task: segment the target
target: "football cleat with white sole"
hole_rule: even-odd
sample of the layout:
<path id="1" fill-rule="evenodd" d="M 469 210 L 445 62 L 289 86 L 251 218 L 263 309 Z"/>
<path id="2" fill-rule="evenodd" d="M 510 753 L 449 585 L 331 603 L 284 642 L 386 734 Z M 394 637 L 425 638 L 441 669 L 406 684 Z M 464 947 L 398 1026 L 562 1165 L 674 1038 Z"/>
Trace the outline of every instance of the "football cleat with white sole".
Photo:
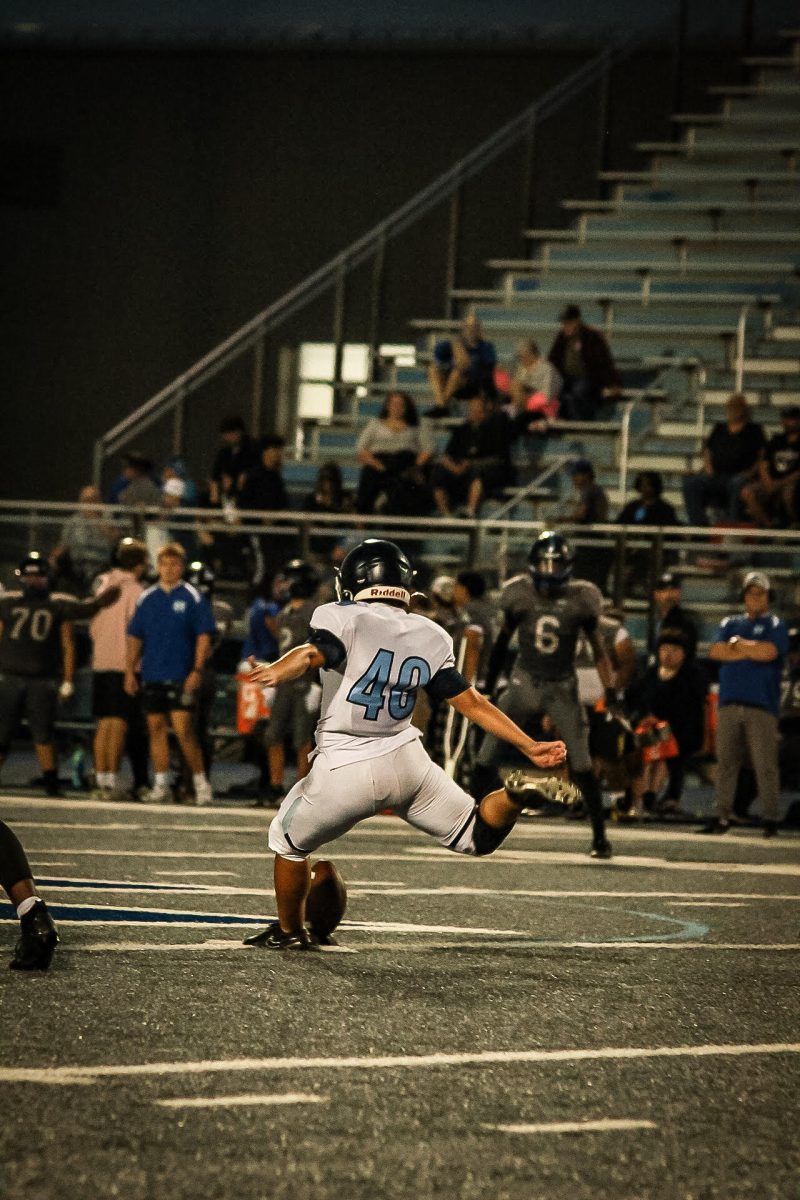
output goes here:
<path id="1" fill-rule="evenodd" d="M 313 941 L 311 936 L 305 928 L 289 932 L 282 930 L 277 920 L 272 922 L 263 930 L 247 936 L 243 940 L 243 944 L 259 948 L 283 951 L 307 951 L 318 950 L 318 944 Z"/>
<path id="2" fill-rule="evenodd" d="M 144 792 L 140 793 L 140 802 L 146 804 L 166 804 L 172 802 L 172 794 L 171 789 L 156 784 L 154 787 Z"/>
<path id="3" fill-rule="evenodd" d="M 573 783 L 556 777 L 544 777 L 538 778 L 530 776 L 522 770 L 514 770 L 505 778 L 505 789 L 511 800 L 520 807 L 535 810 L 555 803 L 567 808 L 571 808 L 583 799 L 580 789 Z"/>

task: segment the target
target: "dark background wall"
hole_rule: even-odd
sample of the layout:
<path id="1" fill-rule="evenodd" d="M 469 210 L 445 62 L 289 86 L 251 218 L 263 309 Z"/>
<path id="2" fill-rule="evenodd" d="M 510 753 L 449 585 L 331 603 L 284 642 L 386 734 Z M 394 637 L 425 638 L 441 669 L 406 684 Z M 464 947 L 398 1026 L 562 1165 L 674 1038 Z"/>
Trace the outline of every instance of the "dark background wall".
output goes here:
<path id="1" fill-rule="evenodd" d="M 355 238 L 584 60 L 587 53 L 550 48 L 545 51 L 390 52 L 82 50 L 52 48 L 0 52 L 0 225 L 3 249 L 0 297 L 2 320 L 0 432 L 6 449 L 1 488 L 6 497 L 70 498 L 89 477 L 92 440 L 243 322 Z M 598 147 L 597 110 L 588 96 L 551 126 L 538 145 L 536 221 L 543 224 L 561 220 L 558 197 L 593 193 Z M 672 77 L 668 52 L 638 61 L 615 76 L 607 157 L 616 166 L 635 163 L 629 145 L 637 137 L 666 135 Z M 520 252 L 519 163 L 508 158 L 467 205 L 467 234 L 474 230 L 479 256 L 464 254 L 464 282 L 482 283 L 481 254 Z M 430 224 L 422 239 L 394 261 L 385 337 L 407 338 L 406 317 L 441 313 L 443 285 L 428 249 L 441 241 L 442 231 Z M 702 83 L 734 78 L 729 50 L 705 48 L 695 54 L 685 106 L 703 104 Z M 220 401 L 194 412 L 190 450 L 194 473 L 201 476 L 211 454 Z M 236 408 L 235 386 L 224 405 Z"/>

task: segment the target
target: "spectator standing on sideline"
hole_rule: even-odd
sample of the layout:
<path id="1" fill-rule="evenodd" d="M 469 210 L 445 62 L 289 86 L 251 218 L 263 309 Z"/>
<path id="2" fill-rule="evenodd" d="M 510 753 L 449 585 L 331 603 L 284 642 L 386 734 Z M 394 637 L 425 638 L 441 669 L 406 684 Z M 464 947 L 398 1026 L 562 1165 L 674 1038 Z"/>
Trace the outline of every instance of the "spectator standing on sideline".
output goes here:
<path id="1" fill-rule="evenodd" d="M 356 452 L 361 468 L 356 506 L 358 512 L 367 514 L 380 511 L 393 515 L 422 515 L 430 510 L 430 496 L 425 485 L 424 472 L 433 457 L 434 443 L 427 422 L 420 422 L 416 407 L 411 397 L 399 390 L 387 394 L 379 416 L 369 421 L 358 438 Z"/>
<path id="2" fill-rule="evenodd" d="M 215 627 L 209 602 L 193 587 L 183 582 L 185 559 L 183 548 L 178 543 L 168 543 L 159 550 L 157 562 L 159 582 L 141 594 L 128 629 L 126 659 L 125 690 L 134 697 L 140 689 L 136 671 L 141 667 L 142 702 L 146 714 L 156 783 L 146 800 L 151 803 L 165 803 L 171 798 L 169 764 L 168 720 L 172 726 L 183 754 L 192 772 L 196 804 L 206 804 L 212 801 L 211 788 L 203 766 L 202 752 L 193 729 L 192 714 L 202 680 L 202 671 L 211 650 L 211 640 Z"/>
<path id="3" fill-rule="evenodd" d="M 650 663 L 655 662 L 657 643 L 662 634 L 668 630 L 681 633 L 685 642 L 686 659 L 691 662 L 695 657 L 698 639 L 698 634 L 696 622 L 689 612 L 681 606 L 681 578 L 675 572 L 666 571 L 659 576 L 654 586 L 652 595 L 654 607 L 652 630 L 649 642 L 650 652 Z"/>
<path id="4" fill-rule="evenodd" d="M 762 528 L 775 528 L 795 527 L 800 521 L 800 505 L 798 501 L 798 486 L 800 482 L 800 406 L 792 406 L 781 413 L 783 431 L 770 438 L 759 461 L 756 479 L 743 487 L 742 498 L 748 514 Z"/>
<path id="5" fill-rule="evenodd" d="M 20 937 L 15 948 L 15 953 L 9 965 L 13 970 L 45 970 L 49 967 L 58 938 L 55 926 L 44 902 L 38 894 L 29 863 L 23 847 L 14 833 L 4 822 L 0 821 L 0 886 L 16 909 L 20 924 Z"/>
<path id="6" fill-rule="evenodd" d="M 510 457 L 510 428 L 507 416 L 503 412 L 494 410 L 483 396 L 475 395 L 468 402 L 467 419 L 452 431 L 444 454 L 434 468 L 430 479 L 437 510 L 442 515 L 450 515 L 452 504 L 465 504 L 467 516 L 475 517 L 484 498 L 512 482 L 513 469 Z"/>
<path id="7" fill-rule="evenodd" d="M 209 501 L 214 506 L 223 505 L 227 502 L 234 505 L 243 486 L 247 474 L 259 465 L 259 451 L 253 439 L 246 432 L 242 416 L 234 415 L 223 419 L 220 425 L 220 439 L 222 444 L 218 450 L 212 466 L 209 488 Z"/>
<path id="8" fill-rule="evenodd" d="M 437 342 L 434 351 L 434 360 L 429 369 L 428 374 L 436 405 L 425 414 L 436 418 L 450 415 L 452 400 L 466 400 L 479 395 L 483 395 L 493 399 L 496 394 L 494 374 L 497 359 L 494 345 L 483 338 L 481 323 L 474 314 L 466 317 L 462 323 L 461 333 L 455 337 Z"/>
<path id="9" fill-rule="evenodd" d="M 320 688 L 311 678 L 303 677 L 283 683 L 276 689 L 265 737 L 270 777 L 270 795 L 276 801 L 284 796 L 285 743 L 290 738 L 295 749 L 298 780 L 309 773 L 309 758 L 313 749 L 314 731 L 319 708 Z M 319 581 L 313 567 L 299 558 L 287 564 L 283 571 L 285 605 L 277 617 L 277 640 L 281 657 L 307 640 L 311 615 L 315 609 Z"/>
<path id="10" fill-rule="evenodd" d="M 583 323 L 578 305 L 570 304 L 562 312 L 560 317 L 561 329 L 550 349 L 549 360 L 562 377 L 563 381 L 560 397 L 560 417 L 565 420 L 595 420 L 600 416 L 604 407 L 608 407 L 621 392 L 621 383 L 611 352 L 604 336 L 597 330 Z"/>
<path id="11" fill-rule="evenodd" d="M 87 485 L 80 490 L 79 497 L 80 510 L 67 519 L 61 530 L 59 544 L 51 553 L 49 560 L 51 566 L 64 583 L 86 590 L 96 576 L 110 565 L 112 548 L 118 537 L 118 530 L 111 521 L 104 518 L 99 507 L 102 503 L 100 492 L 94 485 Z"/>
<path id="12" fill-rule="evenodd" d="M 746 397 L 737 392 L 728 399 L 726 407 L 726 420 L 715 424 L 703 445 L 703 470 L 684 477 L 682 486 L 688 521 L 691 526 L 708 525 L 707 509 L 710 505 L 721 511 L 726 519 L 734 521 L 741 517 L 741 495 L 743 487 L 757 472 L 757 465 L 766 441 L 761 425 L 751 420 Z"/>
<path id="13" fill-rule="evenodd" d="M 93 646 L 93 689 L 92 710 L 96 723 L 93 752 L 96 781 L 95 798 L 105 800 L 123 797 L 119 794 L 118 771 L 128 729 L 139 719 L 138 698 L 125 691 L 126 647 L 127 630 L 138 600 L 144 589 L 140 581 L 147 567 L 147 549 L 143 542 L 126 537 L 119 545 L 116 555 L 118 566 L 98 580 L 98 596 L 114 586 L 120 589 L 119 599 L 96 615 L 91 622 L 89 630 Z"/>
<path id="14" fill-rule="evenodd" d="M 703 832 L 722 833 L 727 831 L 739 773 L 748 755 L 756 776 L 762 812 L 764 837 L 773 836 L 777 829 L 779 781 L 778 756 L 778 726 L 783 663 L 789 651 L 789 636 L 785 621 L 770 613 L 771 589 L 769 578 L 763 572 L 751 571 L 745 577 L 742 591 L 745 613 L 728 617 L 721 623 L 717 639 L 709 648 L 709 657 L 720 664 L 719 685 L 719 712 L 717 734 L 717 772 L 715 784 L 716 815 Z"/>
<path id="15" fill-rule="evenodd" d="M 496 618 L 496 608 L 486 596 L 486 580 L 478 571 L 466 570 L 457 574 L 453 591 L 453 599 L 457 609 L 469 625 L 478 627 L 482 635 L 481 649 L 476 674 L 476 685 L 480 691 L 485 684 L 492 647 L 498 628 L 498 622 Z"/>
<path id="16" fill-rule="evenodd" d="M 90 617 L 119 598 L 119 590 L 112 588 L 99 597 L 81 601 L 72 596 L 51 591 L 46 563 L 38 552 L 32 550 L 15 570 L 22 588 L 0 594 L 0 766 L 4 762 L 21 713 L 24 708 L 48 796 L 60 796 L 54 735 L 58 703 L 68 701 L 74 693 L 75 657 L 73 620 Z"/>

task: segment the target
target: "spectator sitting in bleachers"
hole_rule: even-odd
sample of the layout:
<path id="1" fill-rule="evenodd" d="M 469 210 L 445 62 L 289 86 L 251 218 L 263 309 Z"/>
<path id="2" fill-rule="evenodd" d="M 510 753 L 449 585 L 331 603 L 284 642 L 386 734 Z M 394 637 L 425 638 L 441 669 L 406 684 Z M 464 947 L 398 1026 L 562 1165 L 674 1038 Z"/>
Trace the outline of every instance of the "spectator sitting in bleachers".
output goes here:
<path id="1" fill-rule="evenodd" d="M 561 329 L 550 349 L 549 360 L 563 378 L 563 384 L 560 396 L 560 416 L 566 420 L 595 420 L 609 410 L 614 400 L 621 392 L 620 380 L 610 349 L 602 332 L 582 323 L 580 307 L 570 303 L 560 315 Z"/>
<path id="2" fill-rule="evenodd" d="M 353 511 L 353 499 L 350 491 L 344 488 L 341 468 L 334 460 L 321 465 L 314 488 L 305 496 L 302 507 L 305 512 L 328 514 L 339 514 Z M 331 535 L 319 533 L 310 535 L 310 548 L 313 554 L 327 557 L 338 540 L 340 535 L 334 531 L 334 526 L 330 525 Z"/>
<path id="3" fill-rule="evenodd" d="M 180 456 L 174 456 L 165 463 L 161 474 L 162 490 L 170 479 L 179 479 L 183 485 L 181 496 L 182 505 L 186 507 L 196 507 L 199 502 L 199 491 L 196 483 L 188 477 L 185 461 Z"/>
<path id="4" fill-rule="evenodd" d="M 510 383 L 510 394 L 511 406 L 509 412 L 512 422 L 513 438 L 524 437 L 533 469 L 537 465 L 552 421 L 557 420 L 559 413 L 559 396 L 562 382 L 560 374 L 550 362 L 544 359 L 536 342 L 529 338 L 519 343 L 517 350 L 517 367 Z"/>
<path id="5" fill-rule="evenodd" d="M 588 459 L 579 459 L 570 464 L 569 471 L 575 491 L 575 495 L 565 515 L 569 522 L 575 524 L 588 524 L 603 523 L 608 520 L 608 498 L 602 486 L 597 482 L 593 465 Z"/>
<path id="6" fill-rule="evenodd" d="M 616 519 L 619 524 L 639 524 L 651 526 L 672 526 L 681 524 L 674 507 L 667 501 L 663 499 L 663 481 L 660 471 L 645 470 L 638 473 L 634 482 L 634 487 L 638 493 L 637 497 L 628 501 L 620 511 Z"/>
<path id="7" fill-rule="evenodd" d="M 432 460 L 434 445 L 427 423 L 420 422 L 416 407 L 411 397 L 400 391 L 393 391 L 387 395 L 379 416 L 369 421 L 359 437 L 356 448 L 361 468 L 356 506 L 359 513 L 382 512 L 386 514 L 404 516 L 423 515 L 431 510 L 431 500 L 425 477 L 425 470 Z"/>
<path id="8" fill-rule="evenodd" d="M 282 511 L 291 507 L 282 471 L 285 438 L 277 434 L 268 434 L 260 439 L 261 463 L 247 474 L 238 496 L 238 507 L 243 510 L 254 510 L 266 512 Z M 294 537 L 278 533 L 265 533 L 251 536 L 250 545 L 253 558 L 252 578 L 254 582 L 267 582 L 272 579 L 282 564 L 290 558 L 294 548 Z"/>
<path id="9" fill-rule="evenodd" d="M 79 497 L 80 509 L 67 519 L 62 528 L 58 545 L 52 552 L 49 559 L 50 565 L 58 578 L 60 586 L 85 591 L 93 579 L 110 565 L 113 545 L 118 541 L 119 532 L 115 525 L 103 516 L 98 507 L 102 502 L 99 490 L 94 485 L 87 485 L 80 490 Z"/>
<path id="10" fill-rule="evenodd" d="M 683 478 L 683 493 L 689 525 L 702 526 L 708 524 L 707 507 L 713 505 L 728 521 L 735 521 L 741 517 L 741 496 L 743 487 L 757 472 L 757 465 L 766 441 L 761 426 L 750 419 L 746 397 L 738 392 L 729 398 L 726 407 L 726 420 L 715 424 L 703 445 L 703 469 Z"/>
<path id="11" fill-rule="evenodd" d="M 756 479 L 742 489 L 742 498 L 748 514 L 762 528 L 778 528 L 793 527 L 800 523 L 800 505 L 798 501 L 798 484 L 800 480 L 800 406 L 791 406 L 781 413 L 783 432 L 771 436 L 758 463 Z"/>
<path id="12" fill-rule="evenodd" d="M 434 361 L 429 368 L 428 374 L 435 401 L 435 407 L 427 412 L 425 416 L 442 417 L 450 415 L 452 400 L 465 400 L 480 394 L 493 398 L 496 393 L 494 374 L 496 354 L 494 345 L 483 338 L 481 324 L 476 316 L 470 315 L 463 320 L 461 335 L 437 342 L 434 351 Z"/>
<path id="13" fill-rule="evenodd" d="M 116 502 L 129 507 L 159 506 L 161 501 L 160 490 L 153 477 L 153 463 L 149 458 L 137 452 L 130 452 L 125 458 L 123 476 L 127 482 L 117 493 Z"/>
<path id="14" fill-rule="evenodd" d="M 494 409 L 484 396 L 473 396 L 468 403 L 467 419 L 453 430 L 444 454 L 433 469 L 431 480 L 436 507 L 441 515 L 449 515 L 453 505 L 464 505 L 468 516 L 475 517 L 483 500 L 513 481 L 513 469 L 510 458 L 510 424 L 505 413 Z"/>
<path id="15" fill-rule="evenodd" d="M 235 503 L 249 472 L 257 468 L 259 464 L 259 449 L 254 440 L 246 432 L 243 420 L 239 415 L 225 417 L 220 424 L 221 445 L 214 460 L 209 487 L 209 501 L 214 506 L 222 504 L 227 500 L 231 503 Z"/>

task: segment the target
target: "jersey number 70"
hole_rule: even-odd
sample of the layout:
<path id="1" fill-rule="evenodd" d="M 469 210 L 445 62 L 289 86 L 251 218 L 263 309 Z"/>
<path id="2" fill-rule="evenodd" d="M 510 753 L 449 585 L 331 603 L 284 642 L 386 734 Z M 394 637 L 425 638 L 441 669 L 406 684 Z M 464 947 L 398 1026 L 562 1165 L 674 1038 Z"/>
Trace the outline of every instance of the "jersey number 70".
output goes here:
<path id="1" fill-rule="evenodd" d="M 347 697 L 348 701 L 365 709 L 364 719 L 375 722 L 386 703 L 386 693 L 388 688 L 388 709 L 390 717 L 399 721 L 410 715 L 414 707 L 418 688 L 423 687 L 431 680 L 430 665 L 420 657 L 411 656 L 402 661 L 395 684 L 389 687 L 395 652 L 380 648 L 364 673 L 352 686 Z"/>

